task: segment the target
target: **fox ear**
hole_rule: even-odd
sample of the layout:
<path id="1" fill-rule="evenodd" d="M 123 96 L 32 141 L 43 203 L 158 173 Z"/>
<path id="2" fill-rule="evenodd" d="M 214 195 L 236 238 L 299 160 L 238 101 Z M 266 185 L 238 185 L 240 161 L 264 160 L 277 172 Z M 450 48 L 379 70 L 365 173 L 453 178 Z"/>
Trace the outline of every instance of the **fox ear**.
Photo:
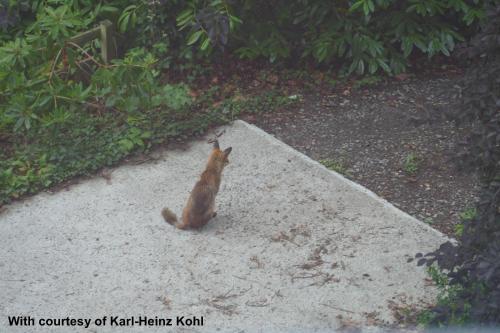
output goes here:
<path id="1" fill-rule="evenodd" d="M 231 153 L 232 149 L 232 147 L 230 147 L 224 150 L 224 154 L 226 157 Z"/>
<path id="2" fill-rule="evenodd" d="M 213 147 L 213 149 L 220 149 L 218 140 L 216 140 L 218 139 L 214 140 Z"/>

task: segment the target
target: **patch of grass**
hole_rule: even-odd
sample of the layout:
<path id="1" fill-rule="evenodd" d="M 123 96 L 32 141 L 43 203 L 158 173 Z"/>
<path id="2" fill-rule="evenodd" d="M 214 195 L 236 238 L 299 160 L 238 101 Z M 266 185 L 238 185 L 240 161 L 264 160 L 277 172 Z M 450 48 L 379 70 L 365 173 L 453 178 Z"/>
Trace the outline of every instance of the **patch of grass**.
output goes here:
<path id="1" fill-rule="evenodd" d="M 284 69 L 280 74 L 281 77 L 285 80 L 302 80 L 300 81 L 307 80 L 312 80 L 312 77 L 311 72 L 303 69 Z"/>
<path id="2" fill-rule="evenodd" d="M 378 76 L 368 76 L 356 80 L 353 84 L 353 89 L 359 89 L 364 87 L 368 87 L 376 85 L 382 81 L 382 77 Z"/>
<path id="3" fill-rule="evenodd" d="M 456 224 L 454 227 L 454 234 L 458 237 L 462 237 L 465 225 L 465 224 L 471 221 L 477 217 L 477 209 L 475 208 L 467 208 L 459 214 L 460 220 L 461 218 L 461 223 Z"/>
<path id="4" fill-rule="evenodd" d="M 346 176 L 351 176 L 349 172 L 348 173 L 348 168 L 345 163 L 342 159 L 338 159 L 326 158 L 327 159 L 323 159 L 319 160 L 319 162 L 329 169 Z"/>
<path id="5" fill-rule="evenodd" d="M 294 103 L 301 100 L 301 96 L 297 95 L 286 96 L 282 94 L 277 90 L 271 90 L 256 95 L 248 96 L 237 94 L 236 95 L 226 99 L 217 105 L 214 110 L 222 116 L 225 120 L 230 121 L 235 119 L 243 113 L 257 113 L 257 114 L 275 111 L 277 109 Z"/>
<path id="6" fill-rule="evenodd" d="M 448 284 L 448 278 L 445 274 L 441 272 L 434 266 L 429 266 L 427 272 L 429 276 L 430 276 L 432 280 L 439 288 L 443 289 L 447 288 Z"/>
<path id="7" fill-rule="evenodd" d="M 420 159 L 416 154 L 412 152 L 407 155 L 403 164 L 403 169 L 406 173 L 410 175 L 414 175 L 418 172 L 420 165 Z"/>
<path id="8" fill-rule="evenodd" d="M 454 232 L 455 236 L 460 237 L 463 235 L 464 228 L 464 224 L 463 223 L 459 223 L 454 226 Z"/>
<path id="9" fill-rule="evenodd" d="M 459 285 L 450 285 L 447 275 L 443 273 L 435 266 L 429 266 L 427 272 L 437 287 L 439 291 L 435 308 L 444 307 L 450 307 L 452 310 L 451 319 L 448 323 L 452 326 L 462 326 L 466 324 L 470 321 L 470 311 L 471 309 L 470 304 L 459 302 L 458 294 L 464 291 L 463 287 Z M 436 325 L 437 313 L 429 309 L 427 309 L 420 312 L 417 317 L 417 322 L 421 325 L 425 326 Z"/>
<path id="10" fill-rule="evenodd" d="M 427 224 L 432 225 L 435 223 L 434 219 L 430 217 L 426 217 L 423 221 Z"/>
<path id="11" fill-rule="evenodd" d="M 477 209 L 475 208 L 467 208 L 459 214 L 460 219 L 465 222 L 466 221 L 470 221 L 477 217 Z"/>
<path id="12" fill-rule="evenodd" d="M 337 87 L 342 81 L 338 79 L 335 79 L 327 77 L 326 79 L 325 77 L 325 83 L 332 89 Z"/>

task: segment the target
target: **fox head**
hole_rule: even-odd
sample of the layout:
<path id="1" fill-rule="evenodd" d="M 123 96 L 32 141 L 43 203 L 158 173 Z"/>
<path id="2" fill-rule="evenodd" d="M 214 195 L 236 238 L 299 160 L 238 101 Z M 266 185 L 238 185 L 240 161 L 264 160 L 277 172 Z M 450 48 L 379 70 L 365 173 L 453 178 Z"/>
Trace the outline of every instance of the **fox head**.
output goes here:
<path id="1" fill-rule="evenodd" d="M 210 162 L 214 164 L 217 168 L 217 169 L 222 170 L 229 162 L 228 157 L 232 150 L 232 147 L 226 148 L 225 150 L 221 150 L 219 146 L 219 144 L 217 140 L 215 140 L 213 145 L 213 149 L 210 158 Z"/>

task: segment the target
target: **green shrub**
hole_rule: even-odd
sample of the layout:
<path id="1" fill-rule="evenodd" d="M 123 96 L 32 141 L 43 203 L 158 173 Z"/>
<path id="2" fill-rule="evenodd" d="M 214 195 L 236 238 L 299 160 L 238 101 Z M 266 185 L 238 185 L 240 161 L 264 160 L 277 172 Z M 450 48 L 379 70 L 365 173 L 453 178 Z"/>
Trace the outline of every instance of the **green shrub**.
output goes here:
<path id="1" fill-rule="evenodd" d="M 431 57 L 437 54 L 449 55 L 455 47 L 456 42 L 464 40 L 462 33 L 466 32 L 466 28 L 481 19 L 483 15 L 483 1 L 449 0 L 445 1 L 387 0 L 363 0 L 335 2 L 325 0 L 277 1 L 246 1 L 244 5 L 237 2 L 231 3 L 218 0 L 208 1 L 191 0 L 178 17 L 178 24 L 182 29 L 189 28 L 188 45 L 198 43 L 200 50 L 207 50 L 210 45 L 226 46 L 243 58 L 266 57 L 269 61 L 288 60 L 295 62 L 304 58 L 311 58 L 317 63 L 341 63 L 344 73 L 374 73 L 381 70 L 390 73 L 398 73 L 405 70 L 408 58 L 417 50 Z"/>
<path id="2" fill-rule="evenodd" d="M 105 2 L 97 0 L 72 0 L 64 2 L 39 0 L 31 2 L 23 0 L 12 1 L 2 0 L 9 13 L 0 25 L 8 28 L 0 38 L 7 40 L 12 36 L 19 36 L 34 23 L 56 37 L 63 36 L 78 26 L 87 26 L 98 19 L 109 18 L 116 23 L 120 33 L 127 37 L 120 39 L 130 47 L 145 46 L 162 59 L 162 67 L 169 67 L 174 59 L 192 61 L 211 54 L 214 59 L 219 58 L 218 50 L 228 50 L 243 58 L 267 58 L 270 62 L 285 61 L 296 63 L 301 60 L 313 59 L 317 64 L 339 64 L 345 73 L 374 73 L 378 71 L 397 73 L 404 71 L 408 63 L 408 58 L 417 51 L 431 57 L 437 54 L 449 55 L 453 50 L 457 41 L 462 41 L 472 28 L 484 15 L 484 0 L 450 0 L 442 1 L 396 0 L 357 0 L 338 2 L 323 0 L 267 1 L 257 0 L 241 2 L 233 2 L 220 0 L 154 1 L 111 0 Z"/>
<path id="3" fill-rule="evenodd" d="M 157 67 L 157 58 L 143 48 L 133 48 L 127 51 L 122 59 L 114 59 L 111 64 L 104 64 L 98 55 L 99 41 L 93 41 L 81 46 L 68 42 L 69 37 L 89 28 L 106 14 L 119 11 L 112 4 L 125 4 L 125 1 L 114 1 L 107 5 L 90 1 L 35 1 L 29 7 L 25 1 L 14 2 L 10 9 L 18 21 L 8 25 L 6 29 L 14 34 L 10 37 L 2 35 L 4 41 L 0 47 L 0 146 L 0 204 L 27 193 L 32 193 L 75 176 L 87 174 L 107 165 L 111 165 L 137 149 L 147 149 L 151 144 L 185 131 L 203 130 L 203 114 L 188 120 L 184 119 L 192 103 L 187 86 L 183 84 L 161 84 L 158 79 L 160 73 Z"/>

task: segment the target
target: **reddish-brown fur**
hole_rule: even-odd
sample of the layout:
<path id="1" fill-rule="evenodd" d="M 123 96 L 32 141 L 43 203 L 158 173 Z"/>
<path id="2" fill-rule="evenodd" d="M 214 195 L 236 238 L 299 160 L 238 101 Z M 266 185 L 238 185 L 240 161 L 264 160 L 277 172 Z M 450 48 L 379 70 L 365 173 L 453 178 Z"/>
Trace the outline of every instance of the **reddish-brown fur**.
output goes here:
<path id="1" fill-rule="evenodd" d="M 211 218 L 216 216 L 215 207 L 215 198 L 219 190 L 223 168 L 229 163 L 228 156 L 233 148 L 230 147 L 224 150 L 220 150 L 218 142 L 215 141 L 213 149 L 209 157 L 206 167 L 199 180 L 195 185 L 184 209 L 182 215 L 182 221 L 178 221 L 177 216 L 167 208 L 162 209 L 162 215 L 166 221 L 180 229 L 199 228 L 207 224 Z"/>

